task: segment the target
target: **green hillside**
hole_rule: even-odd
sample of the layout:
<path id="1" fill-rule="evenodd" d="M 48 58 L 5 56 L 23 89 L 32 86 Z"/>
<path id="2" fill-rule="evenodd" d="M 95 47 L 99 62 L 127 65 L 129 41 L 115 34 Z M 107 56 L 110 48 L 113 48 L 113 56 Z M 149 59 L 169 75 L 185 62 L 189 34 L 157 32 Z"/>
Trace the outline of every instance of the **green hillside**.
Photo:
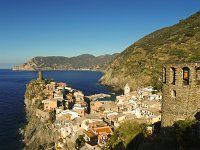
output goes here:
<path id="1" fill-rule="evenodd" d="M 166 62 L 183 61 L 187 61 L 187 62 L 200 60 L 200 12 L 197 13 L 184 20 L 180 20 L 179 23 L 169 27 L 158 30 L 150 34 L 139 40 L 130 46 L 126 49 L 106 68 L 105 73 L 101 80 L 103 84 L 112 86 L 118 89 L 123 87 L 127 82 L 134 88 L 141 86 L 150 85 L 154 85 L 158 86 L 162 68 L 162 64 Z"/>
<path id="2" fill-rule="evenodd" d="M 145 130 L 147 125 L 143 124 L 139 124 L 133 120 L 128 120 L 130 121 L 126 121 L 119 126 L 114 132 L 108 142 L 105 148 L 105 150 L 199 150 L 200 146 L 200 134 L 199 130 L 200 126 L 200 121 L 198 120 L 180 120 L 174 123 L 175 124 L 171 127 L 164 128 L 160 128 L 160 122 L 158 122 L 152 126 L 154 130 L 154 134 L 149 134 Z"/>

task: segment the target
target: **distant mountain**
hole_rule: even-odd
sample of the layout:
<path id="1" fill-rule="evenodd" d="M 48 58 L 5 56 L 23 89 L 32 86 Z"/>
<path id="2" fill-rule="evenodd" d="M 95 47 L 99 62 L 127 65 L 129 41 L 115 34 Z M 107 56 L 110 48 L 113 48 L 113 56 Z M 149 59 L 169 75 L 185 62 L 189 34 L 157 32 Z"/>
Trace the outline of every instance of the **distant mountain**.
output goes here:
<path id="1" fill-rule="evenodd" d="M 134 88 L 147 85 L 154 85 L 159 87 L 159 79 L 161 74 L 162 68 L 162 64 L 167 62 L 182 61 L 190 62 L 193 61 L 200 61 L 200 12 L 197 13 L 184 20 L 181 20 L 175 25 L 158 30 L 150 34 L 139 40 L 130 46 L 126 49 L 114 59 L 112 63 L 106 68 L 105 73 L 101 80 L 103 84 L 112 86 L 116 88 L 121 88 L 128 82 L 131 87 Z"/>
<path id="2" fill-rule="evenodd" d="M 79 56 L 73 57 L 52 56 L 46 57 L 35 57 L 33 58 L 29 61 L 19 66 L 14 67 L 13 70 L 27 70 L 25 71 L 32 70 L 36 70 L 40 69 L 45 70 L 72 70 L 76 69 L 85 70 L 83 69 L 89 70 L 87 69 L 91 70 L 102 69 L 104 66 L 109 64 L 118 54 L 119 53 L 114 53 L 116 54 L 108 55 L 103 55 L 95 57 L 95 56 L 88 54 L 84 54 Z"/>

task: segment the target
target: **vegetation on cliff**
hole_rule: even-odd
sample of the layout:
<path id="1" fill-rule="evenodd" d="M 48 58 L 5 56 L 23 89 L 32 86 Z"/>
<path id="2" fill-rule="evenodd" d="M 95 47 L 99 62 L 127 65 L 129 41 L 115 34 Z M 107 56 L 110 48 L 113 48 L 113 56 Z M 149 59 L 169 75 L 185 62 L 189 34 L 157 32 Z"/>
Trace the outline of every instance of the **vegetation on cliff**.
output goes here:
<path id="1" fill-rule="evenodd" d="M 145 125 L 136 123 L 137 122 L 132 121 L 126 122 L 123 124 L 121 124 L 119 128 L 115 130 L 115 131 L 111 137 L 105 149 L 114 150 L 161 150 L 159 149 L 166 150 L 186 150 L 184 149 L 191 150 L 195 150 L 199 149 L 200 145 L 199 141 L 200 139 L 200 121 L 196 120 L 181 120 L 174 123 L 173 127 L 164 128 L 160 129 L 160 124 L 159 122 L 155 124 L 154 123 L 153 129 L 154 127 L 154 132 L 152 135 L 148 135 L 145 131 Z"/>
<path id="2" fill-rule="evenodd" d="M 158 30 L 146 36 L 133 44 L 126 49 L 106 68 L 105 73 L 101 80 L 103 84 L 110 85 L 116 88 L 121 88 L 128 82 L 132 88 L 136 88 L 140 86 L 152 85 L 159 86 L 159 80 L 162 69 L 162 64 L 167 62 L 176 61 L 185 61 L 189 62 L 194 61 L 200 61 L 200 12 L 197 13 L 188 18 L 184 20 L 180 20 L 180 22 L 175 25 Z"/>
<path id="3" fill-rule="evenodd" d="M 53 147 L 55 143 L 58 139 L 58 134 L 57 132 L 52 130 L 52 124 L 50 119 L 48 122 L 41 122 L 41 120 L 40 119 L 36 117 L 36 109 L 40 108 L 41 101 L 44 99 L 44 95 L 43 91 L 44 87 L 46 81 L 31 80 L 27 87 L 26 86 L 25 99 L 26 109 L 27 123 L 23 131 L 24 141 L 25 145 L 25 149 L 32 150 L 40 149 L 44 149 L 49 147 Z"/>
<path id="4" fill-rule="evenodd" d="M 39 69 L 46 70 L 60 70 L 79 69 L 99 69 L 104 67 L 104 66 L 109 64 L 118 54 L 116 52 L 115 54 L 109 55 L 103 55 L 95 57 L 95 56 L 88 54 L 84 54 L 79 56 L 73 57 L 52 56 L 46 57 L 35 57 L 30 60 L 22 65 L 14 67 L 13 70 L 35 70 Z"/>
<path id="5" fill-rule="evenodd" d="M 121 124 L 120 125 L 114 132 L 109 141 L 105 149 L 109 150 L 113 149 L 114 150 L 118 150 L 125 149 L 125 148 L 131 141 L 133 139 L 140 133 L 145 129 L 146 125 L 144 124 L 139 124 L 133 120 L 129 120 Z"/>

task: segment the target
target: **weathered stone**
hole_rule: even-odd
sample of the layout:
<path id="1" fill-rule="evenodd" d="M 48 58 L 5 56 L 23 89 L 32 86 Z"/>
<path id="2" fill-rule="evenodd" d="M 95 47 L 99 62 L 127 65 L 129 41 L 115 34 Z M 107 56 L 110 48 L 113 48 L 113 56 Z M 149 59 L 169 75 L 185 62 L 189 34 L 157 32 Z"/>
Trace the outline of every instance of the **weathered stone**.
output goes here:
<path id="1" fill-rule="evenodd" d="M 162 126 L 164 127 L 173 125 L 174 122 L 178 120 L 193 119 L 194 119 L 196 113 L 200 111 L 200 87 L 199 80 L 198 75 L 199 77 L 200 62 L 196 62 L 198 63 L 175 63 L 165 64 L 163 67 L 163 85 L 162 90 L 163 94 L 162 107 Z M 175 69 L 174 71 L 172 70 Z"/>

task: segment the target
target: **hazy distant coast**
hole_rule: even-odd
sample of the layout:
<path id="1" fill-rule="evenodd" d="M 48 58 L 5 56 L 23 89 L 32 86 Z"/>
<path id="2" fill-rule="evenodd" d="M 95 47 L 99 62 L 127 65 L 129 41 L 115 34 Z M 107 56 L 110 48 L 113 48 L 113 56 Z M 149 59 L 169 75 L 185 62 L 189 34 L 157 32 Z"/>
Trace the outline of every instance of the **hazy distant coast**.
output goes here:
<path id="1" fill-rule="evenodd" d="M 116 57 L 118 54 L 119 53 L 114 53 L 116 54 L 108 55 L 95 56 L 88 54 L 84 54 L 79 56 L 73 57 L 52 56 L 44 57 L 35 57 L 30 60 L 27 62 L 21 65 L 13 67 L 12 70 L 18 71 L 16 70 L 25 71 L 46 70 L 99 70 L 103 69 L 106 65 L 110 64 Z"/>

